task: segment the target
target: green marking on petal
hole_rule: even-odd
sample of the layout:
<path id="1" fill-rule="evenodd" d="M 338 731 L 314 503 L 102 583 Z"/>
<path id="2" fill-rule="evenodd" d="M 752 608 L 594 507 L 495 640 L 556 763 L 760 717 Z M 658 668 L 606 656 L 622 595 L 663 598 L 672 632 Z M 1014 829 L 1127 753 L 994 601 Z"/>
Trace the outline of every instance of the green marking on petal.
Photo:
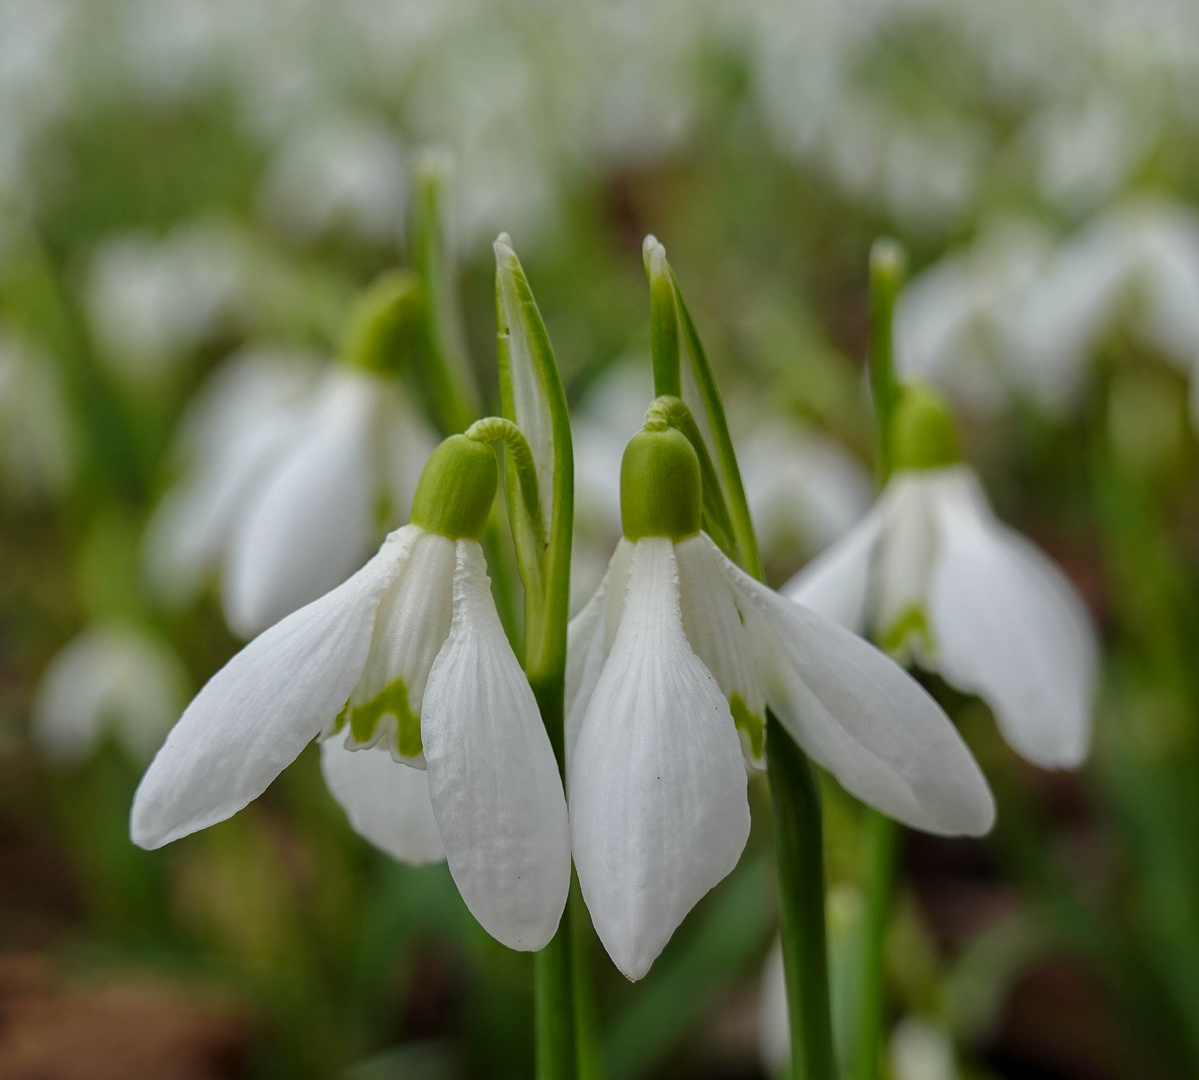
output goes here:
<path id="1" fill-rule="evenodd" d="M 389 715 L 395 717 L 397 724 L 397 748 L 401 756 L 412 758 L 419 757 L 423 751 L 420 729 L 420 718 L 410 708 L 406 686 L 402 679 L 397 679 L 372 700 L 353 708 L 349 715 L 350 728 L 355 742 L 368 743 L 373 737 L 382 718 Z"/>
<path id="2" fill-rule="evenodd" d="M 333 735 L 341 732 L 348 721 L 349 701 L 347 700 L 346 704 L 334 720 L 332 728 Z"/>
<path id="3" fill-rule="evenodd" d="M 907 650 L 909 642 L 915 640 L 924 654 L 931 655 L 933 651 L 932 638 L 923 609 L 913 604 L 882 634 L 881 644 L 884 650 L 891 654 L 902 654 Z"/>
<path id="4" fill-rule="evenodd" d="M 761 761 L 764 753 L 765 735 L 765 723 L 763 718 L 753 713 L 739 694 L 734 694 L 730 699 L 730 708 L 737 730 L 743 733 L 748 741 L 751 754 L 755 761 Z"/>

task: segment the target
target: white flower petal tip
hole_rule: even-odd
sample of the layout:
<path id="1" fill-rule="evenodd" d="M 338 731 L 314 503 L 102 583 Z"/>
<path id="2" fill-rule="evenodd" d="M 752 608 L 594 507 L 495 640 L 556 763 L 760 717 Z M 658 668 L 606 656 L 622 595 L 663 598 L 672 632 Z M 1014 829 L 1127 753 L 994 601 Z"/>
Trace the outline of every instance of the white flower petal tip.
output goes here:
<path id="1" fill-rule="evenodd" d="M 444 860 L 445 853 L 431 805 L 427 778 L 424 772 L 396 762 L 383 750 L 350 751 L 337 739 L 328 739 L 321 743 L 321 769 L 331 793 L 345 811 L 355 831 L 396 860 L 413 866 Z"/>
<path id="2" fill-rule="evenodd" d="M 175 726 L 142 779 L 135 796 L 131 816 L 131 837 L 138 846 L 153 849 L 230 817 L 263 792 L 273 779 L 337 716 L 357 682 L 367 659 L 377 608 L 417 530 L 400 530 L 362 570 L 336 589 L 284 619 L 252 641 L 205 685 Z"/>
<path id="3" fill-rule="evenodd" d="M 1075 769 L 1085 760 L 1090 744 L 1092 706 L 1098 651 L 1093 626 L 1082 602 L 1058 568 L 1026 539 L 993 518 L 982 503 L 971 513 L 942 513 L 942 552 L 930 587 L 929 616 L 940 651 L 940 667 L 947 681 L 988 701 L 1006 741 L 1025 759 L 1043 768 Z"/>
<path id="4" fill-rule="evenodd" d="M 570 849 L 567 810 L 557 764 L 531 688 L 503 632 L 492 597 L 481 548 L 475 541 L 459 540 L 456 545 L 452 628 L 430 671 L 424 696 L 421 726 L 431 801 L 452 875 L 469 910 L 488 933 L 514 950 L 536 950 L 545 946 L 556 931 L 566 902 L 570 879 Z"/>
<path id="5" fill-rule="evenodd" d="M 783 726 L 811 758 L 834 775 L 851 794 L 908 826 L 941 835 L 982 835 L 992 827 L 996 809 L 984 776 L 948 717 L 916 681 L 887 656 L 848 630 L 782 597 L 728 563 L 727 568 L 746 602 L 747 622 L 770 666 L 766 698 Z"/>
<path id="6" fill-rule="evenodd" d="M 627 592 L 616 635 L 583 717 L 571 760 L 570 787 L 571 834 L 580 883 L 597 932 L 617 968 L 632 981 L 643 977 L 689 910 L 736 866 L 748 836 L 750 819 L 739 741 L 726 698 L 687 640 L 680 611 L 678 571 L 671 541 L 655 538 L 632 544 Z"/>

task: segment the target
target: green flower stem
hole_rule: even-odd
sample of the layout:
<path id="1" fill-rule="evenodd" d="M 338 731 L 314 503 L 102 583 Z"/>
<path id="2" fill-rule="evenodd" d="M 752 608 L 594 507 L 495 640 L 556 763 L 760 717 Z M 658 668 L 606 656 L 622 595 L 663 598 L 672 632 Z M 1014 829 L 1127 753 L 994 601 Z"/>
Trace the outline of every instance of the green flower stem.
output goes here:
<path id="1" fill-rule="evenodd" d="M 879 1080 L 882 1038 L 884 1022 L 884 975 L 887 928 L 895 873 L 895 862 L 898 845 L 898 827 L 892 820 L 870 808 L 865 808 L 863 827 L 864 842 L 863 879 L 865 906 L 859 951 L 858 998 L 854 1012 L 854 1028 L 852 1074 L 855 1080 Z M 876 472 L 879 488 L 885 485 L 892 471 L 892 429 L 898 390 L 893 363 L 893 308 L 906 272 L 906 254 L 897 242 L 883 237 L 874 243 L 870 255 L 870 375 L 875 408 L 876 442 Z"/>
<path id="2" fill-rule="evenodd" d="M 779 899 L 791 1052 L 791 1080 L 833 1080 L 837 1074 L 832 1031 L 825 920 L 825 893 L 821 801 L 817 778 L 809 761 L 768 709 L 767 716 L 768 772 L 772 793 Z"/>
<path id="3" fill-rule="evenodd" d="M 836 1080 L 836 1066 L 831 1019 L 825 913 L 823 839 L 820 791 L 812 765 L 771 713 L 767 712 L 768 773 L 772 792 L 782 940 L 792 1054 L 792 1080 Z M 728 517 L 732 540 L 726 553 L 760 581 L 763 573 L 757 542 L 721 400 L 704 348 L 661 245 L 650 236 L 643 249 L 651 282 L 651 299 L 655 310 L 664 304 L 654 287 L 656 277 L 669 276 L 681 340 L 688 356 L 687 383 L 682 378 L 682 349 L 654 356 L 655 394 L 678 398 L 684 385 L 702 410 L 715 464 L 714 473 Z M 653 345 L 662 351 L 670 345 L 669 333 L 654 334 Z M 710 527 L 708 477 L 704 477 L 705 527 Z"/>
<path id="4" fill-rule="evenodd" d="M 871 808 L 865 808 L 863 876 L 864 909 L 861 927 L 857 1008 L 851 1074 L 855 1080 L 878 1080 L 880 1070 L 884 1013 L 884 981 L 886 941 L 900 828 L 893 820 Z"/>
<path id="5" fill-rule="evenodd" d="M 564 701 L 570 565 L 573 519 L 573 451 L 565 392 L 545 327 L 523 270 L 506 234 L 497 239 L 497 347 L 503 415 L 523 431 L 549 431 L 548 453 L 553 455 L 547 497 L 543 487 L 536 517 L 517 498 L 520 465 L 511 454 L 506 472 L 510 513 L 525 592 L 525 669 L 565 783 Z M 535 1005 L 536 1075 L 539 1080 L 574 1080 L 580 1073 L 579 1056 L 588 1043 L 578 1037 L 578 1024 L 587 1011 L 577 1005 L 576 996 L 582 989 L 573 974 L 572 906 L 568 903 L 555 936 L 535 958 Z M 533 468 L 547 469 L 550 461 L 533 458 Z"/>
<path id="6" fill-rule="evenodd" d="M 481 442 L 497 442 L 503 444 L 511 454 L 524 507 L 532 522 L 535 534 L 544 545 L 545 539 L 544 526 L 541 520 L 537 473 L 531 449 L 521 430 L 510 420 L 500 417 L 487 417 L 473 422 L 465 433 L 468 438 Z"/>
<path id="7" fill-rule="evenodd" d="M 875 408 L 876 448 L 876 472 L 880 488 L 887 481 L 892 468 L 890 437 L 892 419 L 898 391 L 893 362 L 893 315 L 895 299 L 906 275 L 906 257 L 901 245 L 888 238 L 881 238 L 873 244 L 870 254 L 870 379 Z"/>

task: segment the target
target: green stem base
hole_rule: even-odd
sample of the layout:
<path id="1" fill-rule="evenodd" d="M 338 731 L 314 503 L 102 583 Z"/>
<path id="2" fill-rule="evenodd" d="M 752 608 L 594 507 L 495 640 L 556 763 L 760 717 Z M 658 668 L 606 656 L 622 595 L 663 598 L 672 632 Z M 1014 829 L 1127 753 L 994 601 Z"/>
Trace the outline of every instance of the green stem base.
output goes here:
<path id="1" fill-rule="evenodd" d="M 836 1080 L 836 1066 L 832 1035 L 825 914 L 825 885 L 820 792 L 814 770 L 771 712 L 767 713 L 768 773 L 771 782 L 780 906 L 780 921 L 791 1037 L 791 1080 Z"/>

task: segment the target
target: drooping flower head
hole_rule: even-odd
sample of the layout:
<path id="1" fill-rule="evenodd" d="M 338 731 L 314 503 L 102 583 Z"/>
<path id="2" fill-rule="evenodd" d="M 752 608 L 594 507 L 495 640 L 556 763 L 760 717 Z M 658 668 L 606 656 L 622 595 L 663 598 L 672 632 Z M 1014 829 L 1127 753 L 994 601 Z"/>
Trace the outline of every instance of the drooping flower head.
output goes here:
<path id="1" fill-rule="evenodd" d="M 362 565 L 381 535 L 380 508 L 393 524 L 410 502 L 421 467 L 436 441 L 389 371 L 386 336 L 411 315 L 416 295 L 409 275 L 385 275 L 360 301 L 351 322 L 342 358 L 319 369 L 308 357 L 261 349 L 228 360 L 196 407 L 185 432 L 188 473 L 168 494 L 153 519 L 147 541 L 147 570 L 151 585 L 162 598 L 179 603 L 190 601 L 219 569 L 224 615 L 233 632 L 248 638 L 331 589 Z"/>
<path id="2" fill-rule="evenodd" d="M 942 401 L 926 387 L 906 385 L 894 418 L 892 449 L 895 471 L 875 506 L 854 529 L 799 573 L 784 589 L 783 594 L 858 633 L 867 633 L 895 655 L 914 660 L 965 692 L 976 693 L 989 704 L 1006 739 L 1024 758 L 1044 767 L 1077 767 L 1089 747 L 1096 646 L 1088 614 L 1067 579 L 1042 552 L 995 517 L 974 471 L 962 463 L 952 420 Z"/>
<path id="3" fill-rule="evenodd" d="M 701 529 L 700 465 L 688 439 L 655 418 L 627 447 L 621 473 L 623 535 L 598 592 L 570 625 L 567 732 L 571 833 L 580 883 L 597 932 L 618 967 L 631 979 L 643 976 L 690 908 L 735 866 L 750 830 L 745 771 L 764 765 L 766 708 L 772 709 L 789 735 L 858 797 L 911 826 L 945 834 L 986 832 L 993 820 L 993 805 L 984 779 L 953 727 L 932 699 L 899 666 L 863 640 L 773 592 L 736 567 Z"/>
<path id="4" fill-rule="evenodd" d="M 132 838 L 142 847 L 154 848 L 231 816 L 256 797 L 317 736 L 335 745 L 323 753 L 326 776 L 360 830 L 389 850 L 419 861 L 444 855 L 469 910 L 495 938 L 516 949 L 540 949 L 556 930 L 569 886 L 570 860 L 566 807 L 557 766 L 531 690 L 499 622 L 479 540 L 497 489 L 497 467 L 492 449 L 466 436 L 452 436 L 430 457 L 414 497 L 410 524 L 389 535 L 375 557 L 345 583 L 258 636 L 213 677 L 183 714 L 139 786 L 132 813 Z M 433 838 L 418 783 L 388 796 L 379 761 L 385 749 L 395 761 L 426 768 L 428 795 L 438 836 Z M 397 814 L 411 811 L 411 832 L 399 837 L 392 827 Z"/>

